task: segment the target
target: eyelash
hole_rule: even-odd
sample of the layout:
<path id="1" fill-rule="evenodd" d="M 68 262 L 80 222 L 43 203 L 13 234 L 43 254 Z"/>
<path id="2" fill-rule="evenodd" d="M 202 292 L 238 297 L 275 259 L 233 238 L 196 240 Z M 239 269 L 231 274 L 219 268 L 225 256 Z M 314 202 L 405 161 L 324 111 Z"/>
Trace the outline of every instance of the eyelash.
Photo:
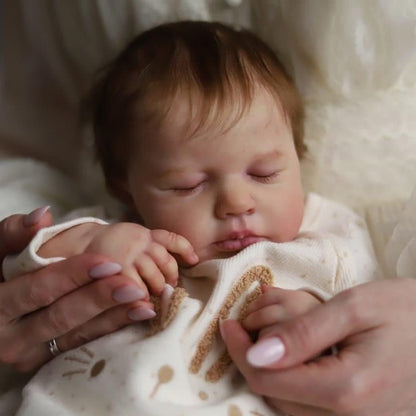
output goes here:
<path id="1" fill-rule="evenodd" d="M 278 176 L 280 172 L 278 171 L 277 171 L 267 175 L 258 175 L 250 174 L 250 176 L 256 180 L 256 181 L 267 184 L 273 182 L 274 179 Z M 173 188 L 172 191 L 178 194 L 183 194 L 188 195 L 192 194 L 198 190 L 200 186 L 202 186 L 203 182 L 202 182 L 192 187 L 186 188 Z"/>
<path id="2" fill-rule="evenodd" d="M 251 174 L 250 176 L 256 180 L 262 183 L 269 183 L 273 181 L 279 174 L 279 171 L 277 171 L 267 175 L 257 175 Z"/>
<path id="3" fill-rule="evenodd" d="M 195 192 L 202 184 L 203 183 L 200 183 L 192 187 L 186 188 L 175 188 L 171 189 L 176 193 L 181 194 L 191 194 Z"/>

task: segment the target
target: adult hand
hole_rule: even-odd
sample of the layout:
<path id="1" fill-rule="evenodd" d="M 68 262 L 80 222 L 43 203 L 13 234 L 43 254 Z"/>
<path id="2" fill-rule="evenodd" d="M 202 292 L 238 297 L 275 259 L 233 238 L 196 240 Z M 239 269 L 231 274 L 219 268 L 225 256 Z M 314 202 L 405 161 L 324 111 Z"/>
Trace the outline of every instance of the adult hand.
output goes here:
<path id="1" fill-rule="evenodd" d="M 339 294 L 329 301 L 304 314 L 274 326 L 261 341 L 254 345 L 241 325 L 235 321 L 225 321 L 222 325 L 222 332 L 231 357 L 255 393 L 265 396 L 270 404 L 293 416 L 323 416 L 332 414 L 354 416 L 408 416 L 416 414 L 416 362 L 414 358 L 416 343 L 416 279 L 391 279 L 357 286 Z M 310 359 L 334 344 L 338 347 L 338 354 L 323 356 L 315 360 Z"/>
<path id="2" fill-rule="evenodd" d="M 52 358 L 47 342 L 55 337 L 59 350 L 64 351 L 76 347 L 98 337 L 114 331 L 134 321 L 148 318 L 153 305 L 142 300 L 143 294 L 132 279 L 119 274 L 121 267 L 104 256 L 92 254 L 83 254 L 51 265 L 35 272 L 26 274 L 9 281 L 0 282 L 0 362 L 10 364 L 20 371 L 28 371 L 36 368 Z M 6 255 L 22 250 L 39 229 L 52 224 L 52 217 L 45 207 L 34 211 L 28 215 L 13 215 L 0 222 L 0 262 Z"/>

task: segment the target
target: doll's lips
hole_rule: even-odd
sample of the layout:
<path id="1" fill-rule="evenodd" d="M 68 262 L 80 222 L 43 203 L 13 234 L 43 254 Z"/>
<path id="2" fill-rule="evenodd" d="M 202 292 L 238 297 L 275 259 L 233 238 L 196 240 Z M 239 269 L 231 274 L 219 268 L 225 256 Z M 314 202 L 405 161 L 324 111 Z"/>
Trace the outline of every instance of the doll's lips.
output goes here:
<path id="1" fill-rule="evenodd" d="M 244 248 L 261 241 L 265 241 L 266 239 L 262 237 L 257 236 L 251 233 L 242 232 L 240 233 L 234 233 L 229 236 L 223 240 L 218 241 L 214 243 L 218 250 L 226 252 L 238 251 L 244 249 Z"/>

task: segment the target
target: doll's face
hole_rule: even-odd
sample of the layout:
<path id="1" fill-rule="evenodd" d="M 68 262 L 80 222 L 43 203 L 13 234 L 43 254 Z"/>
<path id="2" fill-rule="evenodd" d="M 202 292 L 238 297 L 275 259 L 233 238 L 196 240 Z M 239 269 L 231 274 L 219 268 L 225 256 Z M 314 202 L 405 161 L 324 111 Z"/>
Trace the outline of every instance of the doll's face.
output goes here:
<path id="1" fill-rule="evenodd" d="M 171 113 L 160 131 L 136 145 L 129 163 L 126 187 L 145 226 L 151 229 L 165 229 L 182 235 L 190 241 L 201 261 L 214 258 L 230 257 L 250 244 L 260 241 L 286 242 L 295 239 L 302 221 L 304 205 L 299 163 L 290 127 L 280 107 L 270 95 L 263 91 L 258 91 L 248 111 L 230 128 L 224 131 L 214 127 L 206 129 L 195 137 L 184 138 L 182 121 L 189 111 L 179 104 Z"/>

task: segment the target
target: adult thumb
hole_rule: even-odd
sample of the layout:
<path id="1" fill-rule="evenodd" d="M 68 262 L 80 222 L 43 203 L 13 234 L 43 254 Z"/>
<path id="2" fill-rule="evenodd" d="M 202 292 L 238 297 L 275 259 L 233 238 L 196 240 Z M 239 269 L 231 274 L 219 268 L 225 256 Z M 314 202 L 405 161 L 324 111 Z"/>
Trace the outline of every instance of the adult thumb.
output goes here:
<path id="1" fill-rule="evenodd" d="M 12 215 L 3 219 L 0 223 L 0 261 L 2 261 L 5 256 L 21 251 L 28 244 L 39 229 L 52 225 L 53 220 L 48 205 L 34 210 L 27 215 L 21 214 Z"/>
<path id="2" fill-rule="evenodd" d="M 353 334 L 365 330 L 367 324 L 364 320 L 348 319 L 351 313 L 347 294 L 339 294 L 326 303 L 322 304 L 307 312 L 282 323 L 269 327 L 262 337 L 252 346 L 247 351 L 247 360 L 253 367 L 277 369 L 288 368 L 305 362 L 315 358 L 331 347 Z"/>

